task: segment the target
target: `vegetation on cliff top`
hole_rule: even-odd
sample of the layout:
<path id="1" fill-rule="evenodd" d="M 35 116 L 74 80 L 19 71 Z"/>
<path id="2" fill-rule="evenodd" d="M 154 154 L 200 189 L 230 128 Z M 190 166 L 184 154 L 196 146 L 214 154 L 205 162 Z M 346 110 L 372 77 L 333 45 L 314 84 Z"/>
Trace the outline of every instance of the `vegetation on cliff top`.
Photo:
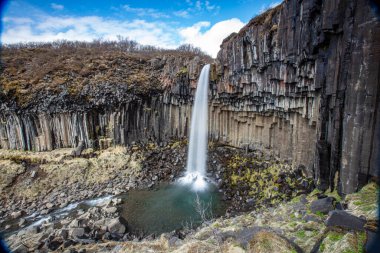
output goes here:
<path id="1" fill-rule="evenodd" d="M 1 49 L 0 95 L 14 99 L 20 107 L 26 106 L 34 97 L 36 93 L 42 91 L 54 94 L 65 93 L 71 96 L 77 96 L 86 85 L 91 87 L 101 84 L 122 85 L 135 94 L 161 91 L 164 87 L 160 80 L 164 64 L 154 64 L 154 59 L 182 58 L 184 62 L 195 57 L 199 57 L 205 61 L 211 61 L 210 57 L 197 48 L 190 45 L 183 45 L 174 50 L 163 49 L 150 46 L 143 46 L 126 39 L 120 38 L 119 41 L 105 41 L 99 40 L 91 42 L 81 42 L 59 41 L 48 43 L 34 43 L 3 45 Z M 187 66 L 178 66 L 179 70 Z M 169 73 L 174 75 L 177 73 Z"/>

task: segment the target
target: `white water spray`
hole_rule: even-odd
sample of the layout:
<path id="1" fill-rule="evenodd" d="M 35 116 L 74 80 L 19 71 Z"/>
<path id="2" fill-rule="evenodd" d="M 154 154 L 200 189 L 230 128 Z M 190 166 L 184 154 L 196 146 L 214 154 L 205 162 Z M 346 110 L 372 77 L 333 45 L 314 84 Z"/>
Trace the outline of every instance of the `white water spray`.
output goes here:
<path id="1" fill-rule="evenodd" d="M 208 64 L 203 67 L 198 81 L 192 113 L 190 134 L 190 138 L 186 171 L 186 175 L 179 180 L 184 184 L 192 184 L 192 188 L 196 191 L 204 190 L 207 186 L 205 178 L 206 170 L 207 149 L 208 139 L 208 97 L 209 75 L 210 64 Z"/>

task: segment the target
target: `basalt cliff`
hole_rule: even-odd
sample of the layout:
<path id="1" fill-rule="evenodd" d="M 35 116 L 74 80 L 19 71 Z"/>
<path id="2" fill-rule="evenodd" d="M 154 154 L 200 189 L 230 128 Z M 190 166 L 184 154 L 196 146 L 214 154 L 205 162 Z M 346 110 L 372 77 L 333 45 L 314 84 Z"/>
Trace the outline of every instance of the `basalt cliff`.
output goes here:
<path id="1" fill-rule="evenodd" d="M 343 194 L 354 192 L 377 174 L 380 130 L 379 96 L 380 58 L 380 23 L 369 1 L 349 0 L 324 1 L 320 0 L 289 0 L 251 20 L 244 28 L 224 40 L 217 58 L 213 59 L 202 55 L 172 51 L 154 52 L 129 52 L 116 48 L 90 48 L 76 44 L 66 43 L 58 47 L 47 46 L 3 48 L 0 94 L 0 148 L 42 151 L 81 145 L 102 149 L 116 144 L 127 145 L 132 143 L 153 141 L 159 143 L 188 137 L 193 96 L 200 70 L 204 64 L 211 63 L 210 84 L 209 136 L 211 140 L 248 150 L 266 150 L 291 163 L 314 181 L 321 189 L 336 188 Z"/>

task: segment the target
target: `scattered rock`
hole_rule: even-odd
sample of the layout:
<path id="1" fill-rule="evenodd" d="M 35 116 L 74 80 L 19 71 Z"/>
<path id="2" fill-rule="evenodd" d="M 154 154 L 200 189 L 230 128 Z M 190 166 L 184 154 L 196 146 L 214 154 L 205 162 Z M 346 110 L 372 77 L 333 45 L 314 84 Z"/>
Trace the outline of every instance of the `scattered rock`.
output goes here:
<path id="1" fill-rule="evenodd" d="M 20 217 L 26 213 L 23 211 L 16 211 L 11 213 L 11 217 L 14 219 L 16 219 Z"/>
<path id="2" fill-rule="evenodd" d="M 122 218 L 118 217 L 119 218 L 115 218 L 111 220 L 110 220 L 107 227 L 108 227 L 108 231 L 111 233 L 124 234 L 126 231 L 126 226 L 122 223 L 124 223 Z"/>
<path id="3" fill-rule="evenodd" d="M 335 199 L 331 197 L 325 197 L 327 198 L 318 199 L 312 202 L 310 206 L 310 208 L 311 212 L 315 213 L 320 212 L 324 214 L 326 214 L 330 211 L 334 210 L 335 209 L 334 205 L 334 201 Z"/>
<path id="4" fill-rule="evenodd" d="M 330 227 L 334 226 L 341 227 L 346 229 L 359 230 L 361 231 L 364 230 L 364 225 L 366 224 L 366 220 L 355 216 L 345 211 L 339 210 L 334 210 L 329 213 L 329 216 L 326 221 L 326 226 Z"/>
<path id="5" fill-rule="evenodd" d="M 21 227 L 25 225 L 26 221 L 26 219 L 25 218 L 21 218 L 19 221 L 18 225 Z"/>
<path id="6" fill-rule="evenodd" d="M 74 228 L 70 229 L 69 233 L 71 237 L 76 238 L 80 238 L 84 237 L 85 233 L 85 229 L 83 228 Z"/>
<path id="7" fill-rule="evenodd" d="M 21 244 L 17 246 L 13 249 L 13 253 L 27 253 L 28 251 L 28 249 L 25 245 Z"/>
<path id="8" fill-rule="evenodd" d="M 113 214 L 117 212 L 117 207 L 109 207 L 105 209 L 105 212 L 108 213 Z"/>
<path id="9" fill-rule="evenodd" d="M 46 206 L 49 210 L 50 209 L 55 206 L 53 205 L 55 204 L 49 203 L 47 203 Z"/>

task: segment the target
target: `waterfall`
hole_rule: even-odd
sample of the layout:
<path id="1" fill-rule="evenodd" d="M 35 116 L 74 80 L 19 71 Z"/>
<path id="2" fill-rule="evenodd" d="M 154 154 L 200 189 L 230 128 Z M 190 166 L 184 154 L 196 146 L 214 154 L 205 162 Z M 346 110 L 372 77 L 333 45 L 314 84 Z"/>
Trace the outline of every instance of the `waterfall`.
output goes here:
<path id="1" fill-rule="evenodd" d="M 186 175 L 179 180 L 185 184 L 192 184 L 192 188 L 197 191 L 205 189 L 207 185 L 205 180 L 208 138 L 208 97 L 209 75 L 210 64 L 206 64 L 203 68 L 200 75 L 197 86 L 192 112 L 190 135 L 189 143 L 188 156 L 186 170 Z"/>

